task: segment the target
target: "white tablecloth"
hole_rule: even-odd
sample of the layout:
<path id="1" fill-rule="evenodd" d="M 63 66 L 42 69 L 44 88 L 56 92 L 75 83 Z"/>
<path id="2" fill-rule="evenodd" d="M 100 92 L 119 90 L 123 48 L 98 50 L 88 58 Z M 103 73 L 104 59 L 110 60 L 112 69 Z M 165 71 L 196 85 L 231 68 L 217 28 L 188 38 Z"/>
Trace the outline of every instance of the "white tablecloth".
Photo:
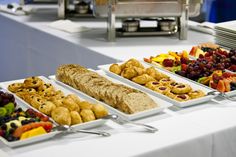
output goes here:
<path id="1" fill-rule="evenodd" d="M 184 112 L 179 111 L 174 114 L 162 114 L 140 120 L 141 122 L 149 124 L 158 128 L 160 130 L 156 133 L 144 133 L 141 129 L 126 127 L 128 126 L 120 126 L 109 121 L 106 126 L 96 129 L 107 130 L 113 135 L 109 137 L 100 137 L 89 135 L 78 136 L 78 134 L 60 138 L 55 138 L 48 141 L 41 142 L 33 145 L 12 149 L 0 144 L 0 148 L 5 152 L 11 156 L 22 157 L 42 157 L 42 153 L 44 157 L 56 156 L 60 157 L 65 156 L 84 156 L 88 157 L 99 156 L 108 157 L 112 156 L 116 157 L 127 156 L 142 156 L 181 157 L 185 156 L 198 157 L 236 157 L 236 152 L 234 148 L 236 145 L 236 121 L 233 120 L 236 118 L 236 103 L 227 102 L 226 105 L 210 103 L 203 105 L 201 109 L 197 106 L 189 108 L 182 109 Z M 174 112 L 166 110 L 167 113 Z"/>
<path id="2" fill-rule="evenodd" d="M 99 129 L 105 129 L 111 132 L 112 136 L 107 138 L 85 135 L 79 138 L 67 137 L 58 138 L 23 147 L 11 149 L 0 143 L 0 149 L 9 155 L 15 157 L 49 157 L 53 156 L 57 157 L 72 156 L 97 156 L 110 157 L 137 156 L 186 157 L 235 157 L 236 135 L 236 103 L 230 104 L 229 101 L 222 101 L 223 105 L 212 102 L 188 108 L 180 109 L 174 107 L 170 108 L 175 112 L 169 111 L 165 114 L 158 115 L 140 120 L 140 121 L 154 126 L 158 128 L 159 132 L 152 134 L 128 130 L 111 122 Z M 180 41 L 174 37 L 119 38 L 116 43 L 108 43 L 105 39 L 106 25 L 104 21 L 77 20 L 79 24 L 94 28 L 97 27 L 93 31 L 76 34 L 70 34 L 49 28 L 47 25 L 56 19 L 56 10 L 41 9 L 37 13 L 30 16 L 22 17 L 17 17 L 10 15 L 0 14 L 0 41 L 1 53 L 0 72 L 1 74 L 0 81 L 17 79 L 32 75 L 46 75 L 54 74 L 57 66 L 64 63 L 78 63 L 93 68 L 100 64 L 111 63 L 117 60 L 124 60 L 133 57 L 141 59 L 143 57 L 153 55 L 170 50 L 177 50 L 189 49 L 200 42 L 213 41 L 213 37 L 208 35 L 203 34 L 190 31 L 189 36 L 187 41 Z"/>

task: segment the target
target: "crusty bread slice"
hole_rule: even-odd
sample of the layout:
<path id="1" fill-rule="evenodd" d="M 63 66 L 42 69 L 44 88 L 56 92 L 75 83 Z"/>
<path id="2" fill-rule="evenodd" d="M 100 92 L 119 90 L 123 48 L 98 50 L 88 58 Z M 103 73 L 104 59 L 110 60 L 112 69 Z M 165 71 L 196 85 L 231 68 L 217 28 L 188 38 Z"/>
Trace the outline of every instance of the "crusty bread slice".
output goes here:
<path id="1" fill-rule="evenodd" d="M 149 96 L 144 93 L 139 92 L 137 93 L 130 93 L 123 96 L 123 103 L 122 101 L 121 105 L 124 109 L 124 112 L 131 114 L 147 110 L 157 107 L 157 105 Z"/>
<path id="2" fill-rule="evenodd" d="M 63 65 L 58 68 L 56 74 L 56 78 L 61 81 L 99 100 L 103 101 L 109 105 L 122 111 L 126 113 L 131 114 L 154 108 L 158 106 L 148 95 L 135 89 L 126 86 L 121 84 L 117 84 L 112 82 L 106 78 L 103 77 L 94 72 L 88 70 L 82 66 L 73 64 Z"/>

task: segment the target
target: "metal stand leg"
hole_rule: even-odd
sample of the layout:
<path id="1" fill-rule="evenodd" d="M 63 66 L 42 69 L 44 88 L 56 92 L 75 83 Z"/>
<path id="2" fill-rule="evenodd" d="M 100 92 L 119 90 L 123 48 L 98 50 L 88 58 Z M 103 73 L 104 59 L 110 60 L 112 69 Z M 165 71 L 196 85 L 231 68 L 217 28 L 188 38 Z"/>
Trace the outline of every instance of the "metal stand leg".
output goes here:
<path id="1" fill-rule="evenodd" d="M 187 38 L 188 24 L 189 14 L 188 16 L 189 12 L 189 0 L 183 0 L 182 9 L 182 13 L 180 18 L 179 19 L 179 39 L 182 40 L 186 40 Z"/>
<path id="2" fill-rule="evenodd" d="M 115 14 L 115 0 L 109 0 L 108 3 L 108 19 L 107 23 L 108 25 L 107 29 L 108 37 L 108 41 L 113 42 L 115 41 L 116 37 L 116 30 L 115 25 L 116 21 Z"/>
<path id="3" fill-rule="evenodd" d="M 58 0 L 58 18 L 63 19 L 65 18 L 66 8 L 67 8 L 66 3 L 67 5 L 67 0 Z"/>

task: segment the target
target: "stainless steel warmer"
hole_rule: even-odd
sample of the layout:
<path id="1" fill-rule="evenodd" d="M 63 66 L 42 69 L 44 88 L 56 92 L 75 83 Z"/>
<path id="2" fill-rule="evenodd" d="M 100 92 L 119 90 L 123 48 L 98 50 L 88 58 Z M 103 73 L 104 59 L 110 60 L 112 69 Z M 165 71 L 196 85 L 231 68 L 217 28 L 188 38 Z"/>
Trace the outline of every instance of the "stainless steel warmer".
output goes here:
<path id="1" fill-rule="evenodd" d="M 91 5 L 91 1 L 89 0 L 58 0 L 58 17 L 62 19 L 73 16 L 74 17 L 94 17 Z"/>
<path id="2" fill-rule="evenodd" d="M 139 36 L 162 35 L 168 35 L 179 34 L 179 39 L 183 40 L 187 38 L 188 22 L 189 16 L 192 17 L 199 15 L 201 6 L 203 0 L 73 0 L 73 9 L 70 8 L 71 4 L 69 0 L 58 0 L 58 18 L 65 18 L 69 15 L 80 17 L 86 17 L 107 18 L 108 27 L 107 27 L 108 41 L 115 41 L 116 35 L 123 36 Z M 155 26 L 151 27 L 141 27 L 141 23 L 146 20 L 156 22 Z M 116 23 L 117 19 L 122 20 L 122 28 L 116 28 Z"/>
<path id="3" fill-rule="evenodd" d="M 192 17 L 199 15 L 201 6 L 203 0 L 92 0 L 93 12 L 95 17 L 103 17 L 107 18 L 108 22 L 108 26 L 107 30 L 108 34 L 108 41 L 115 41 L 117 34 L 121 36 L 133 36 L 156 35 L 167 35 L 179 33 L 179 39 L 183 40 L 187 38 L 188 22 L 189 16 Z M 141 28 L 139 23 L 143 20 L 152 20 L 157 21 L 157 26 L 152 28 Z M 123 23 L 121 28 L 116 29 L 115 25 L 117 19 L 122 19 Z"/>

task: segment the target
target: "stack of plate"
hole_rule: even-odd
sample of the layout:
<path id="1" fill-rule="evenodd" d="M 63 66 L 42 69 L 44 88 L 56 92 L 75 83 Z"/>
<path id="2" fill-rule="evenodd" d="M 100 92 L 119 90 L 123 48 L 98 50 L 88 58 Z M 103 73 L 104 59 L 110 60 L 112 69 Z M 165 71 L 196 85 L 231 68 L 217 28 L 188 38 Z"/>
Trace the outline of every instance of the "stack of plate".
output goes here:
<path id="1" fill-rule="evenodd" d="M 228 48 L 234 48 L 235 50 L 236 46 L 236 19 L 235 21 L 231 21 L 217 24 L 215 27 L 215 42 L 220 45 Z"/>

